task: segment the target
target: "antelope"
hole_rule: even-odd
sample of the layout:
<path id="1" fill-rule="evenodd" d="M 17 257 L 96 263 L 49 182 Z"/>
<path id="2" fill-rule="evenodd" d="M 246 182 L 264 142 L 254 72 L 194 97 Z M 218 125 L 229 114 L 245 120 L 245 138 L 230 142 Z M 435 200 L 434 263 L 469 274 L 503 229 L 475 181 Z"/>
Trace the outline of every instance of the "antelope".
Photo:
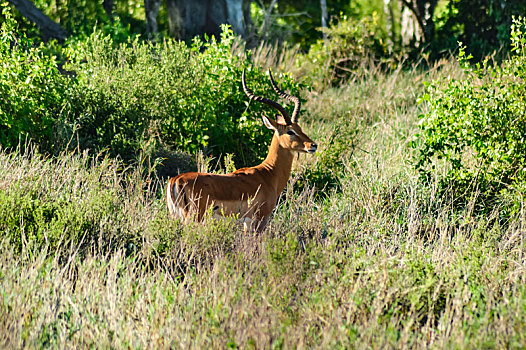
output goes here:
<path id="1" fill-rule="evenodd" d="M 270 216 L 276 204 L 290 177 L 293 160 L 294 152 L 314 154 L 318 146 L 302 130 L 297 122 L 301 104 L 299 98 L 287 94 L 278 88 L 269 69 L 270 82 L 275 92 L 281 97 L 294 103 L 294 109 L 291 118 L 282 105 L 272 100 L 254 94 L 247 86 L 245 80 L 245 70 L 243 70 L 242 79 L 243 90 L 250 100 L 262 103 L 271 106 L 280 113 L 275 120 L 262 115 L 264 125 L 274 133 L 268 153 L 264 161 L 259 165 L 252 167 L 241 168 L 229 174 L 221 174 L 190 172 L 184 173 L 169 179 L 166 194 L 166 201 L 171 218 L 180 218 L 186 223 L 190 220 L 202 221 L 207 210 L 212 207 L 213 217 L 217 218 L 234 215 L 239 220 L 243 222 L 246 230 L 249 223 L 251 229 L 259 233 L 266 228 Z"/>

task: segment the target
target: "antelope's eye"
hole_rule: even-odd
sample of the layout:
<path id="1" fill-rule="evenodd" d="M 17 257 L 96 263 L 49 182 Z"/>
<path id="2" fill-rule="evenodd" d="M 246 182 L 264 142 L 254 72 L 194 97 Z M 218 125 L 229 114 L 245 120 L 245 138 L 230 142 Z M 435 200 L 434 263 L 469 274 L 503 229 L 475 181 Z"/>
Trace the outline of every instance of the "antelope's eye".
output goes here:
<path id="1" fill-rule="evenodd" d="M 291 136 L 296 136 L 297 135 L 294 131 L 290 130 L 289 131 L 288 129 L 287 134 Z"/>

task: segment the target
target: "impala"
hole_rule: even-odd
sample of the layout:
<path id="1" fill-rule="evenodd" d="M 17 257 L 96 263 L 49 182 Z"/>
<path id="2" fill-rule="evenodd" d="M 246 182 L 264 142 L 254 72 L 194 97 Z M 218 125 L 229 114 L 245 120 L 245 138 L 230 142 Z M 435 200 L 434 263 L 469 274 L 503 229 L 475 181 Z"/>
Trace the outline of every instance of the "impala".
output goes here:
<path id="1" fill-rule="evenodd" d="M 250 100 L 266 104 L 274 108 L 280 113 L 275 120 L 266 116 L 262 117 L 265 126 L 274 132 L 268 154 L 265 160 L 257 166 L 239 169 L 229 174 L 217 174 L 193 172 L 184 173 L 169 179 L 166 196 L 167 205 L 171 216 L 187 222 L 191 219 L 201 221 L 208 208 L 212 208 L 214 217 L 229 216 L 233 215 L 258 232 L 263 231 L 283 189 L 285 188 L 291 173 L 294 152 L 309 153 L 315 153 L 318 145 L 305 135 L 297 122 L 301 104 L 299 98 L 285 93 L 279 89 L 269 71 L 271 85 L 279 96 L 294 103 L 294 109 L 291 118 L 282 105 L 272 100 L 254 95 L 246 85 L 245 78 L 245 71 L 242 72 L 242 88 Z"/>

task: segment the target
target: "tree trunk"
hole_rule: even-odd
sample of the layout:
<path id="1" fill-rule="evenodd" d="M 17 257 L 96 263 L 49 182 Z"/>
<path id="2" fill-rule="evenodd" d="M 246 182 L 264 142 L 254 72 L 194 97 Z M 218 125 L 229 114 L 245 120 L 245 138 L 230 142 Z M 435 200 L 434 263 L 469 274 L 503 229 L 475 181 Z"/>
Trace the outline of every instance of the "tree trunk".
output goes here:
<path id="1" fill-rule="evenodd" d="M 243 11 L 243 0 L 225 0 L 226 4 L 227 14 L 227 23 L 231 25 L 233 31 L 241 36 L 245 36 L 246 33 L 245 30 Z"/>
<path id="2" fill-rule="evenodd" d="M 435 31 L 435 24 L 433 20 L 433 16 L 438 0 L 401 0 L 401 3 L 412 12 L 415 17 L 418 24 L 422 33 L 423 39 L 423 44 L 429 44 L 433 40 Z"/>
<path id="3" fill-rule="evenodd" d="M 427 44 L 431 43 L 434 38 L 435 30 L 435 24 L 433 18 L 434 13 L 438 0 L 432 0 L 428 1 L 421 1 L 418 3 L 419 7 L 419 13 L 423 13 L 424 19 L 425 24 L 423 30 L 426 43 Z"/>
<path id="4" fill-rule="evenodd" d="M 250 11 L 252 0 L 244 0 L 243 3 L 242 7 L 244 22 L 245 34 L 246 32 L 247 36 L 251 34 L 253 30 L 253 22 L 251 16 L 251 9 Z"/>
<path id="5" fill-rule="evenodd" d="M 250 18 L 250 0 L 167 0 L 167 9 L 169 29 L 171 35 L 179 39 L 188 40 L 197 35 L 207 34 L 216 36 L 220 34 L 220 25 L 224 23 L 230 24 L 234 32 L 243 36 L 247 35 L 247 23 L 251 23 Z"/>
<path id="6" fill-rule="evenodd" d="M 147 37 L 151 38 L 158 33 L 157 18 L 161 1 L 159 0 L 144 0 L 145 11 L 146 23 L 146 27 Z"/>
<path id="7" fill-rule="evenodd" d="M 66 31 L 58 24 L 52 20 L 41 11 L 29 0 L 9 0 L 15 7 L 25 18 L 34 23 L 39 27 L 42 38 L 45 41 L 52 39 L 56 39 L 61 42 L 62 42 L 66 39 L 67 35 Z"/>
<path id="8" fill-rule="evenodd" d="M 389 54 L 391 54 L 397 42 L 396 29 L 395 14 L 394 16 L 393 6 L 397 6 L 397 2 L 391 2 L 391 0 L 383 0 L 384 6 L 384 13 L 386 17 L 386 29 L 388 36 L 387 45 Z"/>
<path id="9" fill-rule="evenodd" d="M 327 28 L 328 16 L 327 9 L 327 5 L 326 0 L 320 0 L 321 12 L 321 22 L 322 28 Z M 327 35 L 324 31 L 323 33 L 323 37 L 325 41 L 327 39 Z"/>
<path id="10" fill-rule="evenodd" d="M 183 39 L 184 34 L 181 11 L 179 1 L 175 0 L 166 0 L 166 7 L 168 20 L 169 32 L 170 36 L 174 37 L 178 39 Z"/>
<path id="11" fill-rule="evenodd" d="M 113 22 L 113 15 L 114 1 L 112 0 L 104 0 L 103 3 L 103 7 L 107 15 L 111 22 Z"/>

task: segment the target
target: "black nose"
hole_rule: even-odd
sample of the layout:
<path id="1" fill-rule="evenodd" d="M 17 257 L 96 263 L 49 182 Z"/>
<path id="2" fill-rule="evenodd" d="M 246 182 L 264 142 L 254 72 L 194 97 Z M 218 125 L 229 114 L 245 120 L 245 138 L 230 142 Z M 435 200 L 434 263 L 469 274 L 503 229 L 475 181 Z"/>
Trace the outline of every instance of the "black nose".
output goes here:
<path id="1" fill-rule="evenodd" d="M 315 153 L 317 150 L 317 145 L 313 142 L 312 142 L 309 148 L 310 149 L 305 150 L 309 153 Z"/>

